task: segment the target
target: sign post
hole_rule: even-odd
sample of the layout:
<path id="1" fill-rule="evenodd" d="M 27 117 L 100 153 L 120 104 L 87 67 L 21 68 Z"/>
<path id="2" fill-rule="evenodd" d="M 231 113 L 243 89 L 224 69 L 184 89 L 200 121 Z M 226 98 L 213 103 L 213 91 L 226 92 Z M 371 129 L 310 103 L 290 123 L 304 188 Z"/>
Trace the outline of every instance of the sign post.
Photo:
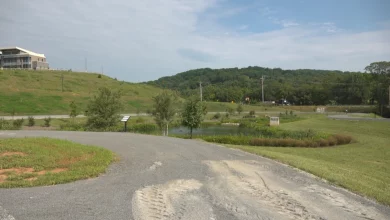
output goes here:
<path id="1" fill-rule="evenodd" d="M 124 116 L 121 120 L 123 123 L 124 121 L 124 132 L 128 131 L 127 130 L 127 122 L 130 118 L 130 116 Z"/>

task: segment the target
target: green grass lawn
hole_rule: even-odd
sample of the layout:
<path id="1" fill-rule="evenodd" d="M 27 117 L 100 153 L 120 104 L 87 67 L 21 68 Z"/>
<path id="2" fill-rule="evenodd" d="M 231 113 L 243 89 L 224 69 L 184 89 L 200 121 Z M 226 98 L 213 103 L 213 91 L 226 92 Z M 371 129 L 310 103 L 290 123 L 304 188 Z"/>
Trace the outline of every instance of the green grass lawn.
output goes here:
<path id="1" fill-rule="evenodd" d="M 110 151 L 102 148 L 74 143 L 69 141 L 45 138 L 21 138 L 19 139 L 0 139 L 0 187 L 4 188 L 37 186 L 44 185 L 50 185 L 64 183 L 87 178 L 95 177 L 104 172 L 108 166 L 114 159 L 114 154 Z"/>
<path id="2" fill-rule="evenodd" d="M 329 133 L 344 134 L 351 135 L 358 142 L 342 146 L 322 148 L 259 147 L 230 145 L 228 147 L 241 149 L 253 153 L 269 157 L 298 168 L 307 171 L 338 185 L 363 195 L 373 198 L 382 203 L 390 205 L 390 122 L 386 121 L 359 121 L 331 120 L 321 116 L 310 116 L 305 120 L 290 123 L 282 124 L 280 128 L 293 130 L 312 129 Z"/>

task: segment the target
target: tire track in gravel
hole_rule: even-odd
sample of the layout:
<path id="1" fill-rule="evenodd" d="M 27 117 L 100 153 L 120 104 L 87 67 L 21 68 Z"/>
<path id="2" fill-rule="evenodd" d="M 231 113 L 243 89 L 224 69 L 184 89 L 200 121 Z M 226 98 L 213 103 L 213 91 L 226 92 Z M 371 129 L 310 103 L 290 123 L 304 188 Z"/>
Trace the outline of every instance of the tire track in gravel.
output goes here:
<path id="1" fill-rule="evenodd" d="M 379 215 L 374 208 L 368 206 L 364 206 L 356 202 L 349 200 L 343 195 L 340 193 L 324 188 L 320 187 L 314 184 L 304 188 L 310 192 L 320 196 L 326 202 L 331 204 L 335 207 L 337 207 L 352 215 L 357 219 L 367 219 L 371 220 L 378 219 L 385 219 L 385 217 L 383 216 L 379 216 Z"/>
<path id="2" fill-rule="evenodd" d="M 169 219 L 176 220 L 187 219 L 189 220 L 214 219 L 211 206 L 209 204 L 200 194 L 200 189 L 203 185 L 199 181 L 190 179 L 191 180 L 176 180 L 165 183 L 165 184 L 149 186 L 143 188 L 136 191 L 132 200 L 133 217 L 137 220 L 152 219 L 165 220 Z"/>
<path id="3" fill-rule="evenodd" d="M 210 194 L 214 197 L 213 202 L 216 205 L 224 208 L 240 219 L 314 219 L 325 219 L 311 213 L 301 204 L 283 191 L 277 191 L 270 188 L 258 172 L 255 166 L 239 161 L 206 161 L 205 163 L 216 176 L 207 186 L 210 190 Z"/>

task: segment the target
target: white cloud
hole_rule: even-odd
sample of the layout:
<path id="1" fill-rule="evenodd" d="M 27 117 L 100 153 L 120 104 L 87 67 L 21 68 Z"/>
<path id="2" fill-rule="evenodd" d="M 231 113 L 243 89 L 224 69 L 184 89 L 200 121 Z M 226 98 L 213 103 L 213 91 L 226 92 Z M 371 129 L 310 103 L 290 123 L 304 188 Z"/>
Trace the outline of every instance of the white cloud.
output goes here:
<path id="1" fill-rule="evenodd" d="M 380 30 L 363 32 L 350 32 L 338 29 L 335 24 L 329 23 L 306 25 L 287 20 L 278 20 L 281 29 L 263 33 L 241 32 L 250 26 L 242 25 L 239 30 L 218 25 L 215 21 L 210 22 L 204 12 L 218 6 L 220 0 L 203 0 L 193 1 L 189 0 L 141 1 L 122 1 L 108 2 L 103 0 L 91 1 L 70 1 L 32 0 L 27 2 L 15 0 L 4 3 L 0 9 L 0 25 L 5 32 L 0 35 L 1 46 L 15 45 L 38 52 L 45 53 L 52 67 L 79 69 L 84 69 L 84 58 L 88 57 L 89 70 L 100 71 L 101 65 L 109 75 L 130 81 L 139 81 L 152 80 L 162 76 L 175 74 L 189 69 L 208 67 L 216 68 L 240 66 L 256 66 L 291 68 L 307 68 L 353 70 L 363 70 L 364 66 L 375 60 L 387 60 L 390 56 L 390 29 L 384 27 Z M 266 9 L 264 14 L 271 14 Z"/>

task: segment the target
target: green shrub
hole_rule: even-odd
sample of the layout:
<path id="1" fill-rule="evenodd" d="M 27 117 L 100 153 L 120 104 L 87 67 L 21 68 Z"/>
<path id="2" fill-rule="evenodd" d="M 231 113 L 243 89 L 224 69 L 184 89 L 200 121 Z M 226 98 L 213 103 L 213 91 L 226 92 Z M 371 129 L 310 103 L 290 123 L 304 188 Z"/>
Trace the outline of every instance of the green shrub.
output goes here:
<path id="1" fill-rule="evenodd" d="M 244 115 L 243 118 L 256 118 L 256 116 L 254 115 Z"/>
<path id="2" fill-rule="evenodd" d="M 60 129 L 58 130 L 71 131 L 84 131 L 86 130 L 85 125 L 85 124 L 73 122 L 74 121 L 68 121 L 67 123 L 61 124 L 60 125 Z"/>
<path id="3" fill-rule="evenodd" d="M 352 137 L 345 135 L 332 135 L 325 139 L 310 140 L 310 139 L 303 140 L 299 140 L 290 138 L 281 139 L 273 138 L 254 138 L 249 141 L 249 145 L 256 146 L 266 146 L 289 147 L 322 147 L 333 146 L 337 145 L 348 144 L 352 142 Z"/>
<path id="4" fill-rule="evenodd" d="M 159 131 L 159 129 L 157 125 L 155 124 L 136 124 L 129 126 L 128 129 L 129 132 L 139 133 L 150 134 Z"/>
<path id="5" fill-rule="evenodd" d="M 210 142 L 226 144 L 239 145 L 248 145 L 251 139 L 251 137 L 247 136 L 233 136 L 225 135 L 223 136 L 201 136 L 197 137 L 200 138 L 206 141 Z"/>
<path id="6" fill-rule="evenodd" d="M 51 118 L 49 117 L 45 118 L 44 119 L 44 126 L 46 127 L 50 127 Z"/>
<path id="7" fill-rule="evenodd" d="M 22 127 L 24 120 L 25 119 L 18 119 L 13 121 L 13 125 L 14 129 L 20 129 Z"/>
<path id="8" fill-rule="evenodd" d="M 213 119 L 217 120 L 221 118 L 221 114 L 219 112 L 215 114 L 214 114 L 212 118 L 210 119 L 215 120 Z"/>
<path id="9" fill-rule="evenodd" d="M 255 115 L 255 111 L 253 110 L 252 109 L 249 113 L 249 115 L 254 116 Z"/>
<path id="10" fill-rule="evenodd" d="M 12 126 L 10 126 L 10 123 L 6 120 L 4 118 L 0 118 L 0 130 L 8 130 L 12 129 Z"/>
<path id="11" fill-rule="evenodd" d="M 35 125 L 35 120 L 33 116 L 29 116 L 28 119 L 28 126 L 31 127 Z"/>
<path id="12" fill-rule="evenodd" d="M 232 108 L 230 107 L 226 109 L 226 112 L 230 114 L 228 115 L 233 115 L 235 112 L 236 111 Z"/>

